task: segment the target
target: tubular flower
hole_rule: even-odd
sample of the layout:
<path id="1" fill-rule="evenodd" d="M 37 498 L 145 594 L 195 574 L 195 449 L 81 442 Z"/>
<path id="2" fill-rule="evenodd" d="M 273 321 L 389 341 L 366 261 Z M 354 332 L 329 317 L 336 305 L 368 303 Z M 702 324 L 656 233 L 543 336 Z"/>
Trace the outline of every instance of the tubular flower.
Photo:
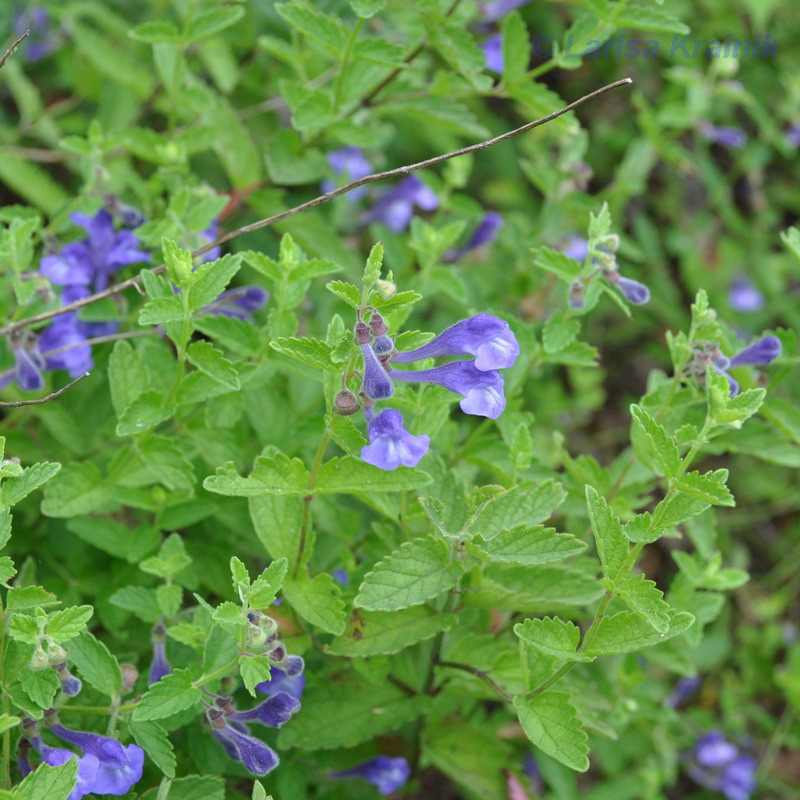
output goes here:
<path id="1" fill-rule="evenodd" d="M 372 167 L 360 148 L 353 146 L 345 146 L 327 154 L 327 161 L 336 178 L 342 179 L 340 183 L 350 183 L 365 177 L 371 173 Z M 352 203 L 365 195 L 367 190 L 365 186 L 352 190 L 348 195 L 348 200 Z M 330 179 L 325 179 L 321 184 L 321 190 L 326 193 L 333 191 L 337 186 L 338 182 Z"/>
<path id="2" fill-rule="evenodd" d="M 729 359 L 724 356 L 720 355 L 711 359 L 712 365 L 719 374 L 724 374 L 730 385 L 731 398 L 739 393 L 739 383 L 727 372 L 731 368 L 742 366 L 765 366 L 770 364 L 782 353 L 782 346 L 780 340 L 772 335 L 768 335 L 746 347 L 737 354 Z"/>
<path id="3" fill-rule="evenodd" d="M 403 427 L 403 419 L 400 413 L 392 409 L 385 409 L 376 417 L 371 409 L 367 409 L 369 424 L 368 430 L 370 443 L 361 449 L 361 459 L 365 462 L 384 470 L 393 470 L 400 466 L 415 467 L 428 450 L 431 438 L 427 435 L 413 435 Z"/>
<path id="4" fill-rule="evenodd" d="M 90 754 L 80 757 L 70 750 L 48 746 L 44 743 L 40 737 L 36 736 L 30 740 L 34 747 L 39 753 L 43 762 L 51 766 L 61 766 L 74 758 L 78 759 L 78 770 L 76 784 L 67 800 L 79 800 L 85 796 L 94 792 L 100 763 L 98 758 Z"/>
<path id="5" fill-rule="evenodd" d="M 235 721 L 230 723 L 222 710 L 213 708 L 207 711 L 206 717 L 212 728 L 213 735 L 222 745 L 231 758 L 242 763 L 248 771 L 257 776 L 264 776 L 278 766 L 279 759 L 276 753 L 265 743 L 250 735 L 245 725 Z"/>
<path id="6" fill-rule="evenodd" d="M 37 391 L 43 388 L 44 384 L 43 372 L 46 366 L 44 357 L 42 355 L 39 342 L 35 334 L 29 331 L 23 331 L 10 337 L 8 345 L 17 365 L 0 380 L 0 388 L 16 379 L 20 389 L 24 391 Z"/>
<path id="7" fill-rule="evenodd" d="M 374 206 L 366 215 L 366 222 L 381 221 L 391 230 L 397 233 L 404 231 L 408 226 L 413 215 L 415 206 L 425 211 L 432 211 L 438 208 L 439 202 L 436 194 L 415 175 L 409 175 L 377 200 Z"/>
<path id="8" fill-rule="evenodd" d="M 331 773 L 330 778 L 341 778 L 360 777 L 376 786 L 380 795 L 388 795 L 400 788 L 407 782 L 411 772 L 410 767 L 406 759 L 401 757 L 393 758 L 381 755 L 350 769 Z"/>
<path id="9" fill-rule="evenodd" d="M 755 773 L 757 765 L 753 757 L 741 753 L 739 748 L 726 740 L 720 731 L 710 731 L 698 741 L 692 753 L 692 763 L 689 768 L 689 773 L 696 782 L 707 788 L 720 793 L 728 800 L 748 800 L 755 788 Z"/>
<path id="10" fill-rule="evenodd" d="M 304 691 L 306 680 L 301 670 L 292 675 L 285 671 L 278 668 L 272 667 L 269 680 L 256 685 L 256 689 L 263 694 L 274 696 L 284 692 L 297 700 L 301 699 Z M 290 656 L 288 660 L 295 659 L 303 660 L 296 656 Z"/>
<path id="11" fill-rule="evenodd" d="M 243 722 L 256 722 L 266 726 L 278 728 L 285 724 L 300 707 L 299 701 L 294 697 L 284 692 L 280 692 L 271 696 L 257 706 L 247 711 L 235 711 L 229 715 L 231 719 Z"/>
<path id="12" fill-rule="evenodd" d="M 765 304 L 765 299 L 763 294 L 747 277 L 742 277 L 735 280 L 731 285 L 728 296 L 728 303 L 732 310 L 742 313 L 749 313 L 757 311 L 763 308 Z"/>

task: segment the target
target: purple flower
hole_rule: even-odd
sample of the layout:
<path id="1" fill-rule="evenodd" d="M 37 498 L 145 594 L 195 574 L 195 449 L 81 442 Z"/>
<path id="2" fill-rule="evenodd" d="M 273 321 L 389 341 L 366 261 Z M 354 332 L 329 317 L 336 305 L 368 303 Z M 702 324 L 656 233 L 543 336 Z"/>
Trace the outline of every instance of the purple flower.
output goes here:
<path id="1" fill-rule="evenodd" d="M 682 677 L 677 683 L 670 694 L 664 702 L 664 705 L 671 708 L 676 708 L 684 703 L 694 695 L 698 690 L 701 684 L 701 680 L 697 677 Z"/>
<path id="2" fill-rule="evenodd" d="M 152 685 L 160 680 L 167 675 L 171 674 L 173 670 L 166 656 L 166 643 L 163 628 L 160 634 L 156 633 L 153 642 L 153 658 L 149 672 L 148 681 L 148 685 Z"/>
<path id="3" fill-rule="evenodd" d="M 258 684 L 255 688 L 262 693 L 273 697 L 283 692 L 298 700 L 302 698 L 307 678 L 302 673 L 302 658 L 295 656 L 289 656 L 286 665 L 287 671 L 272 667 L 269 680 Z M 295 672 L 297 661 L 301 662 L 301 670 Z M 290 669 L 295 674 L 289 674 Z"/>
<path id="4" fill-rule="evenodd" d="M 730 367 L 734 367 L 746 365 L 767 365 L 771 363 L 782 353 L 782 346 L 780 340 L 776 337 L 772 335 L 768 335 L 748 346 L 730 359 Z"/>
<path id="5" fill-rule="evenodd" d="M 503 54 L 502 50 L 503 42 L 501 33 L 495 33 L 487 38 L 481 45 L 484 53 L 488 69 L 497 73 L 502 73 L 504 68 Z"/>
<path id="6" fill-rule="evenodd" d="M 462 396 L 460 407 L 465 413 L 497 419 L 507 405 L 503 394 L 504 378 L 495 370 L 482 371 L 476 368 L 474 362 L 466 361 L 456 361 L 435 368 L 413 372 L 409 371 L 392 370 L 393 379 L 410 382 L 423 382 L 436 383 Z"/>
<path id="7" fill-rule="evenodd" d="M 269 293 L 263 288 L 256 286 L 242 286 L 222 292 L 215 301 L 205 307 L 204 312 L 242 319 L 248 319 L 250 314 L 262 308 L 269 298 Z"/>
<path id="8" fill-rule="evenodd" d="M 43 762 L 51 766 L 60 766 L 77 757 L 79 763 L 76 784 L 67 800 L 79 800 L 85 796 L 94 792 L 101 761 L 96 756 L 89 754 L 79 757 L 71 751 L 61 748 L 51 747 L 46 744 L 37 736 L 32 738 L 31 742 L 40 755 Z"/>
<path id="9" fill-rule="evenodd" d="M 280 692 L 271 696 L 257 706 L 247 711 L 236 711 L 229 715 L 232 719 L 243 722 L 256 722 L 269 727 L 280 727 L 287 722 L 296 711 L 300 709 L 300 704 L 296 698 L 284 692 Z"/>
<path id="10" fill-rule="evenodd" d="M 464 246 L 448 251 L 445 255 L 443 260 L 447 262 L 452 262 L 457 260 L 470 251 L 488 244 L 495 239 L 499 231 L 503 224 L 502 216 L 496 212 L 487 212 L 482 219 L 470 238 Z"/>
<path id="11" fill-rule="evenodd" d="M 329 777 L 336 778 L 360 777 L 376 786 L 381 795 L 388 795 L 401 787 L 408 781 L 411 772 L 410 767 L 406 759 L 402 757 L 392 758 L 381 755 L 350 769 L 331 773 Z"/>
<path id="12" fill-rule="evenodd" d="M 743 313 L 748 313 L 760 310 L 765 304 L 765 299 L 763 294 L 747 277 L 742 277 L 735 280 L 731 285 L 728 296 L 728 303 L 732 310 Z"/>
<path id="13" fill-rule="evenodd" d="M 342 569 L 338 569 L 331 573 L 333 578 L 344 587 L 348 587 L 350 580 L 349 575 L 346 570 Z"/>
<path id="14" fill-rule="evenodd" d="M 100 794 L 124 795 L 142 778 L 144 751 L 138 745 L 132 744 L 125 746 L 113 739 L 92 733 L 71 730 L 57 723 L 50 729 L 61 738 L 79 747 L 86 755 L 93 756 L 100 762 L 91 792 Z"/>
<path id="15" fill-rule="evenodd" d="M 228 724 L 220 711 L 218 717 L 210 716 L 217 710 L 213 710 L 209 715 L 215 737 L 223 746 L 231 758 L 242 763 L 248 771 L 257 776 L 264 776 L 278 766 L 279 759 L 276 753 L 265 743 L 249 734 L 245 726 L 241 726 L 245 730 L 240 730 L 232 726 L 240 723 Z"/>
<path id="16" fill-rule="evenodd" d="M 361 451 L 361 460 L 386 471 L 395 470 L 400 466 L 415 467 L 428 450 L 431 438 L 427 435 L 412 435 L 404 428 L 402 415 L 394 409 L 385 409 L 376 417 L 371 409 L 365 409 L 369 422 L 369 434 L 370 444 L 363 447 Z"/>
<path id="17" fill-rule="evenodd" d="M 508 13 L 526 4 L 530 0 L 494 0 L 483 5 L 483 18 L 488 21 L 496 21 Z"/>
<path id="18" fill-rule="evenodd" d="M 141 243 L 131 231 L 114 231 L 112 218 L 108 211 L 102 209 L 93 216 L 77 213 L 70 216 L 73 222 L 86 231 L 87 236 L 84 240 L 66 245 L 60 253 L 44 257 L 41 262 L 41 272 L 55 284 L 67 286 L 92 286 L 95 292 L 104 290 L 108 285 L 110 273 L 129 264 L 150 261 L 150 255 L 138 249 Z"/>
<path id="19" fill-rule="evenodd" d="M 800 123 L 794 123 L 785 132 L 785 138 L 786 142 L 791 148 L 796 148 L 800 147 Z"/>
<path id="20" fill-rule="evenodd" d="M 356 181 L 371 174 L 372 167 L 360 148 L 353 146 L 346 146 L 328 153 L 327 158 L 328 163 L 335 176 L 342 179 L 338 185 L 342 185 Z M 366 194 L 366 187 L 360 187 L 351 191 L 348 195 L 349 202 L 354 202 Z M 321 184 L 321 191 L 327 193 L 332 191 L 337 187 L 337 183 L 330 179 L 324 179 Z"/>
<path id="21" fill-rule="evenodd" d="M 50 18 L 45 9 L 40 6 L 32 6 L 20 14 L 15 21 L 13 28 L 15 36 L 20 36 L 30 29 L 30 35 L 22 45 L 25 58 L 30 62 L 35 62 L 41 60 L 56 49 L 59 43 L 57 38 L 50 32 Z"/>
<path id="22" fill-rule="evenodd" d="M 415 175 L 410 175 L 380 197 L 365 217 L 368 222 L 379 221 L 384 223 L 392 231 L 398 233 L 404 231 L 408 226 L 412 218 L 415 206 L 425 211 L 432 211 L 439 207 L 438 199 L 433 191 L 428 187 Z"/>
<path id="23" fill-rule="evenodd" d="M 729 800 L 748 800 L 755 787 L 755 779 L 756 761 L 750 756 L 742 754 L 737 746 L 726 741 L 722 733 L 718 731 L 711 731 L 698 741 L 692 754 L 693 762 L 690 766 L 689 773 L 696 782 L 707 788 L 721 793 Z"/>
<path id="24" fill-rule="evenodd" d="M 373 400 L 387 399 L 393 395 L 394 387 L 391 380 L 384 367 L 379 361 L 375 353 L 369 343 L 363 343 L 359 345 L 363 355 L 364 365 L 363 381 L 365 394 Z"/>
<path id="25" fill-rule="evenodd" d="M 627 298 L 629 302 L 635 305 L 639 305 L 647 303 L 650 299 L 650 291 L 648 287 L 634 280 L 619 276 L 615 283 Z"/>
<path id="26" fill-rule="evenodd" d="M 17 365 L 10 373 L 0 380 L 0 389 L 16 379 L 20 389 L 28 392 L 42 390 L 44 383 L 43 372 L 46 366 L 44 357 L 42 355 L 39 341 L 34 333 L 30 331 L 24 330 L 18 334 L 12 335 L 9 339 L 8 345 Z"/>
<path id="27" fill-rule="evenodd" d="M 200 234 L 202 245 L 215 241 L 218 237 L 219 233 L 219 225 L 217 220 L 213 220 L 207 229 Z M 220 257 L 221 253 L 221 246 L 218 245 L 200 256 L 202 262 L 214 261 Z"/>
<path id="28" fill-rule="evenodd" d="M 702 136 L 708 141 L 712 143 L 718 143 L 726 147 L 737 149 L 743 147 L 747 141 L 747 135 L 742 129 L 733 127 L 723 127 L 715 126 L 707 121 L 700 121 L 698 124 L 698 129 Z"/>
<path id="29" fill-rule="evenodd" d="M 39 342 L 46 359 L 46 365 L 48 369 L 63 369 L 68 371 L 71 377 L 75 378 L 92 368 L 94 364 L 91 353 L 91 345 L 85 344 L 87 336 L 79 330 L 79 324 L 76 313 L 64 314 L 42 332 Z"/>
<path id="30" fill-rule="evenodd" d="M 453 355 L 475 355 L 474 367 L 481 371 L 488 371 L 512 367 L 520 351 L 519 345 L 507 322 L 487 313 L 480 313 L 472 317 L 452 325 L 430 342 L 412 351 L 400 352 L 391 359 L 397 363 L 407 363 L 430 357 Z"/>
<path id="31" fill-rule="evenodd" d="M 583 264 L 588 254 L 588 240 L 577 234 L 571 234 L 560 249 L 563 254 Z"/>
<path id="32" fill-rule="evenodd" d="M 57 676 L 61 685 L 61 689 L 65 695 L 72 697 L 80 693 L 82 686 L 82 681 L 70 673 L 66 663 L 62 663 L 54 665 Z"/>

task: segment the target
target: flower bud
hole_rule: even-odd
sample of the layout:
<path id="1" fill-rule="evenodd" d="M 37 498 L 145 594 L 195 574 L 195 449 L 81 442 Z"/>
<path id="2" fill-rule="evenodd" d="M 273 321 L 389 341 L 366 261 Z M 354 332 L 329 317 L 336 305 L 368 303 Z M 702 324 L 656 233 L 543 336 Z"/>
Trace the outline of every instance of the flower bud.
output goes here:
<path id="1" fill-rule="evenodd" d="M 388 300 L 396 294 L 397 288 L 396 284 L 390 281 L 382 279 L 378 279 L 376 286 L 378 292 L 384 300 Z"/>
<path id="2" fill-rule="evenodd" d="M 359 410 L 360 406 L 358 399 L 354 393 L 347 389 L 343 389 L 334 397 L 333 410 L 336 415 L 349 416 L 355 413 Z"/>
<path id="3" fill-rule="evenodd" d="M 121 688 L 122 692 L 127 692 L 133 689 L 139 677 L 139 670 L 132 664 L 125 662 L 120 664 L 122 675 L 122 681 Z"/>
<path id="4" fill-rule="evenodd" d="M 369 344 L 371 337 L 369 327 L 364 322 L 360 321 L 355 326 L 354 336 L 355 342 L 358 345 Z"/>
<path id="5" fill-rule="evenodd" d="M 374 311 L 371 316 L 369 324 L 370 333 L 375 337 L 382 336 L 388 332 L 388 329 L 381 315 L 376 311 Z"/>
<path id="6" fill-rule="evenodd" d="M 65 662 L 62 662 L 53 666 L 61 685 L 61 689 L 65 695 L 72 697 L 77 695 L 82 690 L 82 682 L 70 673 Z"/>
<path id="7" fill-rule="evenodd" d="M 376 354 L 381 355 L 390 353 L 394 347 L 394 341 L 387 335 L 383 334 L 376 337 L 372 345 L 372 349 Z"/>
<path id="8" fill-rule="evenodd" d="M 39 670 L 44 669 L 50 666 L 51 661 L 48 655 L 41 646 L 41 644 L 38 644 L 34 652 L 29 665 L 31 670 Z"/>
<path id="9" fill-rule="evenodd" d="M 579 310 L 583 308 L 585 304 L 584 289 L 582 282 L 576 280 L 572 282 L 569 293 L 568 304 L 571 309 L 575 310 Z"/>

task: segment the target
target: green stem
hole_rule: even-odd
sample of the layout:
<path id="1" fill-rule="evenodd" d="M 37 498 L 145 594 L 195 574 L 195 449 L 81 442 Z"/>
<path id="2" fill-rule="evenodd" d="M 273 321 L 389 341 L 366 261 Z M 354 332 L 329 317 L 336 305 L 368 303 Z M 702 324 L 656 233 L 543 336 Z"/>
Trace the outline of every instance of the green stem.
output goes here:
<path id="1" fill-rule="evenodd" d="M 302 565 L 304 555 L 311 522 L 311 503 L 314 499 L 313 490 L 315 488 L 326 450 L 331 438 L 330 433 L 326 424 L 312 464 L 306 489 L 306 494 L 303 498 L 303 508 L 298 549 L 293 571 L 293 577 L 296 578 Z"/>
<path id="2" fill-rule="evenodd" d="M 359 17 L 350 35 L 344 54 L 341 69 L 335 83 L 334 96 L 334 114 L 337 113 L 341 102 L 341 98 L 352 53 L 362 26 L 364 21 L 363 18 Z"/>
<path id="3" fill-rule="evenodd" d="M 6 619 L 3 610 L 2 600 L 0 598 L 0 690 L 2 694 L 2 713 L 7 716 L 10 711 L 10 707 L 8 695 L 4 690 L 5 684 L 5 633 Z M 11 744 L 10 729 L 3 731 L 2 740 L 2 754 L 3 758 L 2 775 L 2 787 L 6 790 L 10 789 L 11 784 L 10 777 Z"/>

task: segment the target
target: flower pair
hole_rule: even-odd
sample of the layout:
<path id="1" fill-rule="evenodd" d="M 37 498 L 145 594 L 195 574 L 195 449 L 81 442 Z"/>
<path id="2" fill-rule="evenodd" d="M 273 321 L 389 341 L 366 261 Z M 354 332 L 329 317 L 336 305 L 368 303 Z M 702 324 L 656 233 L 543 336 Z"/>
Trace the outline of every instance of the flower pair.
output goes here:
<path id="1" fill-rule="evenodd" d="M 753 757 L 741 753 L 737 746 L 725 740 L 724 735 L 719 731 L 711 731 L 699 740 L 693 752 L 693 762 L 688 771 L 696 782 L 707 788 L 722 794 L 729 800 L 749 800 L 755 786 L 756 761 Z"/>
<path id="2" fill-rule="evenodd" d="M 427 344 L 412 351 L 396 352 L 380 316 L 373 313 L 369 327 L 361 321 L 356 328 L 356 340 L 363 354 L 363 395 L 366 399 L 365 411 L 369 425 L 368 431 L 370 443 L 362 449 L 361 459 L 384 470 L 392 470 L 401 465 L 414 467 L 429 448 L 428 435 L 413 436 L 403 426 L 402 416 L 394 409 L 386 409 L 376 416 L 372 408 L 374 401 L 390 398 L 394 392 L 394 381 L 438 384 L 461 396 L 460 407 L 466 413 L 496 419 L 505 408 L 504 379 L 497 370 L 512 367 L 520 351 L 519 346 L 507 323 L 489 314 L 481 313 L 453 325 Z M 475 360 L 459 360 L 425 370 L 409 371 L 394 368 L 394 364 L 452 355 L 473 355 Z"/>

